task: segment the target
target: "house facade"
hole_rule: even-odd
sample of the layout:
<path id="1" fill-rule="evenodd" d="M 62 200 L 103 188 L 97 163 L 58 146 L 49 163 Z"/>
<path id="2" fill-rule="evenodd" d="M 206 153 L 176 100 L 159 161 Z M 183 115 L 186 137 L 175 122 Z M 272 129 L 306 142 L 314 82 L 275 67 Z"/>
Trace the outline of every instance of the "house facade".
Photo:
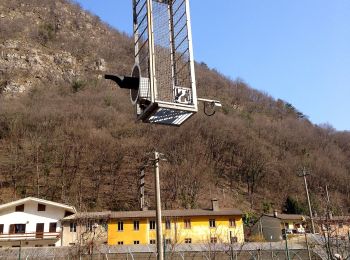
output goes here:
<path id="1" fill-rule="evenodd" d="M 350 238 L 350 216 L 334 216 L 330 214 L 330 216 L 326 217 L 315 217 L 314 219 L 316 226 L 317 232 L 327 237 L 338 238 L 345 240 Z"/>
<path id="2" fill-rule="evenodd" d="M 84 246 L 92 243 L 97 244 L 107 244 L 107 233 L 108 221 L 111 214 L 110 210 L 105 212 L 82 212 L 66 217 L 61 220 L 62 226 L 62 246 Z"/>
<path id="3" fill-rule="evenodd" d="M 294 214 L 282 214 L 275 212 L 272 214 L 263 214 L 256 222 L 251 229 L 251 240 L 255 240 L 273 242 L 284 240 L 283 239 L 285 233 L 290 234 L 304 234 L 305 232 L 306 221 L 306 217 L 302 215 Z"/>
<path id="4" fill-rule="evenodd" d="M 13 247 L 31 247 L 54 246 L 61 246 L 61 225 L 60 220 L 66 216 L 76 213 L 76 211 L 74 207 L 63 204 L 41 199 L 30 197 L 1 205 L 0 206 L 0 248 Z"/>
<path id="5" fill-rule="evenodd" d="M 219 243 L 244 243 L 244 236 L 242 216 L 242 212 L 237 209 L 220 209 L 213 203 L 214 207 L 208 210 L 202 209 L 174 210 L 162 210 L 162 226 L 163 236 L 166 244 L 196 244 Z M 156 212 L 152 210 L 146 210 L 144 211 L 112 212 L 108 224 L 108 245 L 123 245 L 140 244 L 144 245 L 151 244 L 156 244 Z"/>

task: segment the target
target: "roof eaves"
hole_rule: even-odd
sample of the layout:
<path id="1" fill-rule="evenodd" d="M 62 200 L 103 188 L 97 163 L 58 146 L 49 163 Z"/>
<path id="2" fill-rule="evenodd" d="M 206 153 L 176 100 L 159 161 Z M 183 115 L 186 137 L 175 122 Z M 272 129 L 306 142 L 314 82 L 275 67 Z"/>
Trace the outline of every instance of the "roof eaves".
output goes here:
<path id="1" fill-rule="evenodd" d="M 191 210 L 163 210 L 162 212 L 162 216 L 165 217 L 173 217 L 171 216 L 177 217 L 200 216 L 222 216 L 229 215 L 242 216 L 243 214 L 241 210 L 237 209 L 224 209 L 216 211 L 208 210 L 197 209 L 193 209 Z M 140 218 L 155 217 L 156 214 L 155 210 L 148 210 L 146 211 L 126 211 L 112 212 L 111 214 L 111 218 Z"/>
<path id="2" fill-rule="evenodd" d="M 45 204 L 58 207 L 64 208 L 64 209 L 73 211 L 75 213 L 77 212 L 75 208 L 75 207 L 60 203 L 50 201 L 33 197 L 28 197 L 21 199 L 7 203 L 0 205 L 0 210 L 17 205 L 24 203 L 28 201 L 35 201 L 39 203 Z"/>

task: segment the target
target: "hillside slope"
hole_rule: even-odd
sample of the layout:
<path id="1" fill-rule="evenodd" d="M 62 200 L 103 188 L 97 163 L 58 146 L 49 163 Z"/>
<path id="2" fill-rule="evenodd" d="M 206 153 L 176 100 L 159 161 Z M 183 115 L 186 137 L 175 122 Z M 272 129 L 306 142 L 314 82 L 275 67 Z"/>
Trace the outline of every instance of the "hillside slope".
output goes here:
<path id="1" fill-rule="evenodd" d="M 104 24 L 96 17 L 84 11 L 78 6 L 63 0 L 50 1 L 42 0 L 1 0 L 0 8 L 0 202 L 6 202 L 14 198 L 32 195 L 72 204 L 82 210 L 119 209 L 138 209 L 138 170 L 144 163 L 150 152 L 157 149 L 166 155 L 168 162 L 161 162 L 164 207 L 206 207 L 211 196 L 219 198 L 222 205 L 260 211 L 274 208 L 281 209 L 288 196 L 294 199 L 303 207 L 305 203 L 303 181 L 296 175 L 304 166 L 310 171 L 309 184 L 315 209 L 320 215 L 324 213 L 324 187 L 328 184 L 335 213 L 347 214 L 350 207 L 350 134 L 346 132 L 336 132 L 330 127 L 315 126 L 290 104 L 254 90 L 241 81 L 229 80 L 216 71 L 208 69 L 205 64 L 197 64 L 196 69 L 199 96 L 223 100 L 224 110 L 209 118 L 199 113 L 189 122 L 180 128 L 146 125 L 134 122 L 133 110 L 127 94 L 101 78 L 105 72 L 129 74 L 133 63 L 133 45 L 131 39 Z M 147 168 L 147 189 L 150 206 L 152 203 L 152 170 Z"/>

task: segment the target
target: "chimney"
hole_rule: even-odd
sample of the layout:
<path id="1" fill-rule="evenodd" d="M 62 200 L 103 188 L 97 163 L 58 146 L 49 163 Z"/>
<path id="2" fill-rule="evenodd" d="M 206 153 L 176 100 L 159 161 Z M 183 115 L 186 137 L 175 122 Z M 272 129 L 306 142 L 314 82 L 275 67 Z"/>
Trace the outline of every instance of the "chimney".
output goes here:
<path id="1" fill-rule="evenodd" d="M 276 209 L 275 209 L 273 213 L 273 215 L 276 219 L 278 217 L 278 213 Z"/>
<path id="2" fill-rule="evenodd" d="M 217 199 L 215 198 L 214 198 L 211 200 L 212 204 L 212 210 L 215 211 L 219 211 L 219 204 Z"/>

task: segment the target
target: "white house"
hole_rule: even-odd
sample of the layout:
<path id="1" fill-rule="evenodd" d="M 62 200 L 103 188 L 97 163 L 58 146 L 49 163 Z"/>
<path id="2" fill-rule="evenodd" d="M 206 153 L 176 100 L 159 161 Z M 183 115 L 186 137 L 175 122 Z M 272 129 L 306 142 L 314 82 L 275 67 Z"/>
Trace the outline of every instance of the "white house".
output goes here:
<path id="1" fill-rule="evenodd" d="M 60 220 L 63 218 L 76 213 L 76 209 L 74 207 L 46 200 L 30 197 L 22 199 L 1 205 L 0 206 L 0 248 L 11 247 L 31 247 L 54 246 L 61 246 L 61 225 Z"/>

